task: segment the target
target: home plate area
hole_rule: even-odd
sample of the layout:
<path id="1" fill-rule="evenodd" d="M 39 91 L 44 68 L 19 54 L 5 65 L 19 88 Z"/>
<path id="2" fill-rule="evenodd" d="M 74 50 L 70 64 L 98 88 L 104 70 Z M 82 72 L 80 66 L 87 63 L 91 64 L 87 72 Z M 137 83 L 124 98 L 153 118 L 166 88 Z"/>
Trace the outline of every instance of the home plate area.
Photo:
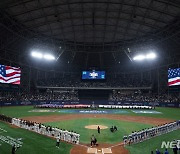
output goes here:
<path id="1" fill-rule="evenodd" d="M 88 148 L 87 151 L 87 153 L 94 154 L 108 154 L 112 153 L 111 148 L 103 148 L 99 149 L 95 148 Z"/>

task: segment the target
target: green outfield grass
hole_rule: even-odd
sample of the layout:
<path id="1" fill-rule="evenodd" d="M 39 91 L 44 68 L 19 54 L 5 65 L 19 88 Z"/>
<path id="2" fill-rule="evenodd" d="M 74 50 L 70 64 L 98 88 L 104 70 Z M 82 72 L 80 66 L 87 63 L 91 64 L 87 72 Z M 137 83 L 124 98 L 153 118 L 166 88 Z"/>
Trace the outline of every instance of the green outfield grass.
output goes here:
<path id="1" fill-rule="evenodd" d="M 88 119 L 70 120 L 66 121 L 54 122 L 46 123 L 46 125 L 50 125 L 56 127 L 57 127 L 68 130 L 73 130 L 81 134 L 80 138 L 80 142 L 83 143 L 89 143 L 92 135 L 93 134 L 95 135 L 99 143 L 116 143 L 122 141 L 123 135 L 127 135 L 136 130 L 140 130 L 144 128 L 148 128 L 153 126 L 151 125 L 149 125 L 140 123 L 119 121 L 120 120 L 114 120 L 98 118 L 99 119 L 91 118 L 86 118 Z M 99 134 L 98 135 L 97 130 L 93 130 L 87 129 L 84 127 L 88 125 L 103 125 L 108 126 L 108 129 L 101 130 L 101 133 Z M 117 126 L 118 130 L 117 132 L 113 133 L 111 133 L 109 129 L 112 125 L 115 126 L 113 125 Z"/>
<path id="2" fill-rule="evenodd" d="M 126 147 L 130 152 L 132 154 L 150 154 L 152 150 L 153 152 L 154 150 L 154 154 L 156 149 L 159 149 L 161 153 L 163 152 L 164 154 L 165 148 L 163 149 L 161 149 L 161 145 L 162 141 L 173 141 L 175 139 L 180 139 L 180 130 L 177 130 L 170 133 L 166 134 L 165 134 L 161 136 L 155 137 L 157 138 L 153 138 L 149 140 L 145 141 L 141 143 L 135 144 L 137 145 L 126 146 Z M 172 149 L 168 148 L 169 154 L 172 154 L 173 153 Z"/>
<path id="3" fill-rule="evenodd" d="M 12 117 L 16 117 L 20 118 L 30 116 L 37 116 L 50 115 L 59 114 L 61 113 L 49 112 L 28 112 L 31 111 L 35 108 L 32 106 L 14 106 L 12 107 L 0 107 L 0 114 L 4 114 Z"/>
<path id="4" fill-rule="evenodd" d="M 35 116 L 53 115 L 60 115 L 67 114 L 69 113 L 52 112 L 28 112 L 31 111 L 35 108 L 32 106 L 18 106 L 16 107 L 0 107 L 0 114 L 4 114 L 13 117 L 20 117 Z M 179 120 L 180 118 L 180 109 L 176 108 L 156 108 L 156 111 L 161 112 L 163 113 L 161 114 L 137 114 L 132 112 L 130 108 L 130 110 L 126 109 L 122 109 L 124 110 L 128 112 L 130 113 L 121 113 L 124 115 L 142 116 L 152 117 L 161 118 L 165 118 L 175 120 Z M 46 109 L 49 110 L 61 110 L 59 109 Z M 104 110 L 110 110 L 108 109 L 103 109 Z M 103 110 L 101 109 L 99 109 L 99 110 Z M 62 110 L 64 110 L 63 108 Z"/>
<path id="5" fill-rule="evenodd" d="M 52 139 L 26 130 L 18 128 L 12 128 L 7 124 L 3 122 L 0 122 L 0 128 L 1 128 L 7 131 L 8 132 L 4 132 L 0 131 L 0 135 L 6 136 L 10 136 L 16 139 L 18 138 L 22 138 L 23 145 L 19 150 L 18 148 L 17 154 L 41 154 L 39 153 L 48 154 L 50 153 L 55 154 L 69 154 L 69 152 L 72 147 L 71 145 L 65 143 L 61 143 L 60 145 L 61 149 L 57 149 L 55 146 L 55 140 Z M 174 139 L 179 139 L 180 137 L 180 130 L 178 130 L 171 133 L 163 135 L 135 145 L 130 146 L 126 146 L 126 147 L 130 152 L 132 154 L 139 154 L 150 153 L 151 150 L 155 151 L 157 148 L 161 150 L 161 152 L 165 150 L 160 149 L 162 140 L 163 141 L 171 141 Z M 7 154 L 11 153 L 11 146 L 8 144 L 1 141 L 0 142 L 0 149 L 2 154 Z M 172 150 L 168 149 L 171 154 Z"/>
<path id="6" fill-rule="evenodd" d="M 59 149 L 55 147 L 56 142 L 55 140 L 42 135 L 36 134 L 38 133 L 31 132 L 27 130 L 19 128 L 12 128 L 7 124 L 3 122 L 0 121 L 0 128 L 5 130 L 8 132 L 4 132 L 0 131 L 0 135 L 13 137 L 13 138 L 17 139 L 18 138 L 22 138 L 23 145 L 22 147 L 18 149 L 17 154 L 57 154 L 69 154 L 69 152 L 72 147 L 70 144 L 68 144 L 61 142 L 60 147 Z M 3 142 L 0 139 L 0 154 L 10 154 L 11 152 L 11 145 L 8 144 Z"/>
<path id="7" fill-rule="evenodd" d="M 137 122 L 125 122 L 116 120 L 106 119 L 101 118 L 101 119 L 90 118 L 86 119 L 71 120 L 65 121 L 45 123 L 52 126 L 57 126 L 64 129 L 76 131 L 81 134 L 80 141 L 83 143 L 89 143 L 91 134 L 95 134 L 97 138 L 99 143 L 109 143 L 113 144 L 122 141 L 122 136 L 130 133 L 135 130 L 139 130 L 143 128 L 151 127 L 151 125 L 142 124 Z M 23 129 L 17 128 L 11 128 L 7 123 L 0 122 L 0 128 L 4 129 L 8 131 L 7 133 L 0 131 L 0 135 L 9 136 L 16 138 L 23 138 L 22 140 L 24 143 L 22 148 L 18 149 L 17 154 L 47 154 L 51 153 L 54 154 L 58 153 L 63 154 L 69 154 L 69 152 L 72 147 L 72 145 L 65 143 L 61 143 L 61 149 L 57 149 L 55 146 L 55 140 Z M 176 139 L 180 139 L 180 130 L 158 137 L 152 139 L 136 145 L 128 146 L 127 147 L 131 154 L 139 154 L 150 153 L 151 149 L 155 151 L 156 147 L 160 149 L 161 143 L 164 139 L 166 141 Z M 0 114 L 4 114 L 13 117 L 17 117 L 21 118 L 29 116 L 38 116 L 57 115 L 62 115 L 70 113 L 50 112 L 28 112 L 34 110 L 33 106 L 18 106 L 16 107 L 0 107 Z M 164 118 L 172 120 L 180 120 L 180 109 L 174 108 L 156 108 L 156 111 L 163 113 L 161 114 L 138 114 L 134 113 L 130 110 L 124 109 L 129 113 L 122 113 L 123 115 L 142 116 L 160 118 Z M 109 127 L 115 124 L 118 128 L 118 131 L 115 133 L 111 133 L 108 129 L 102 130 L 100 136 L 97 132 L 97 130 L 88 130 L 83 127 L 86 125 L 90 125 L 92 124 L 98 124 L 105 125 Z M 11 152 L 11 146 L 7 144 L 0 141 L 0 154 L 7 154 Z M 44 109 L 47 110 L 55 110 L 59 111 L 61 109 Z"/>
<path id="8" fill-rule="evenodd" d="M 150 117 L 163 118 L 175 120 L 179 120 L 180 118 L 180 108 L 166 108 L 158 107 L 154 110 L 160 112 L 163 114 L 141 114 L 131 113 L 131 115 L 138 116 L 145 116 Z"/>

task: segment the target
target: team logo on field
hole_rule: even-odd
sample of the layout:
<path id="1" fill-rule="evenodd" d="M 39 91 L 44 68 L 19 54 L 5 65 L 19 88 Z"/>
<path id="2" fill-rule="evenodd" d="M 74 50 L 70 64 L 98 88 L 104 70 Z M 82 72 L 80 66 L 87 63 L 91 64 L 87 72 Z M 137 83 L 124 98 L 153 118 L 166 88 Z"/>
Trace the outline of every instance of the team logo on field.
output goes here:
<path id="1" fill-rule="evenodd" d="M 55 112 L 57 110 L 30 110 L 32 111 L 28 111 L 31 112 Z"/>
<path id="2" fill-rule="evenodd" d="M 149 110 L 132 110 L 132 112 L 140 114 L 163 114 L 161 112 Z"/>
<path id="3" fill-rule="evenodd" d="M 0 140 L 2 143 L 6 143 L 12 146 L 15 145 L 17 147 L 22 147 L 23 143 L 22 141 L 14 138 L 10 136 L 6 136 L 0 135 Z"/>
<path id="4" fill-rule="evenodd" d="M 91 110 L 82 110 L 78 112 L 81 113 L 99 113 L 97 114 L 107 113 L 107 111 L 103 111 Z"/>

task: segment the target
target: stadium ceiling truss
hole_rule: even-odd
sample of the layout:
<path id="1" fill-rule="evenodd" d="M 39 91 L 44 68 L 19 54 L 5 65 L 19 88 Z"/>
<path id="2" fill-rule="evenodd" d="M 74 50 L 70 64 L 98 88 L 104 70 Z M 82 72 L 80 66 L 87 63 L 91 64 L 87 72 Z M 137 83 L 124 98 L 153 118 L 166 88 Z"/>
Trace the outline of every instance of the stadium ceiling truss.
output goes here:
<path id="1" fill-rule="evenodd" d="M 176 52 L 178 55 L 180 40 L 180 1 L 176 0 L 96 0 L 0 0 L 0 31 L 1 35 L 0 40 L 0 52 L 2 52 L 2 58 L 9 59 L 9 53 L 13 55 L 11 61 L 15 61 L 25 54 L 25 46 L 37 43 L 50 45 L 60 56 L 65 53 L 69 54 L 67 59 L 72 63 L 79 57 L 86 60 L 87 65 L 92 58 L 91 54 L 95 54 L 95 57 L 99 59 L 99 65 L 104 65 L 105 59 L 110 58 L 110 53 L 113 61 L 118 63 L 119 61 L 117 57 L 121 55 L 122 51 L 126 53 L 127 48 L 142 45 L 140 46 L 153 45 L 151 46 L 157 45 L 161 47 L 167 43 L 175 45 L 176 50 L 167 52 Z M 58 49 L 61 45 L 63 52 Z M 20 56 L 16 60 L 17 52 Z M 166 55 L 173 54 L 171 53 L 166 53 Z"/>

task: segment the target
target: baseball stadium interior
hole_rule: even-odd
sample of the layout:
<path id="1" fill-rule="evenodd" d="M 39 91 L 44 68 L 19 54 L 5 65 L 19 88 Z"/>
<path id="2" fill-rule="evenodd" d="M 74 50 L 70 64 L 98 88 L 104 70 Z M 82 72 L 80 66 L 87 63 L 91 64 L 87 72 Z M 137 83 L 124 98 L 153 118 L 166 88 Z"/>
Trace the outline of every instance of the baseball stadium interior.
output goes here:
<path id="1" fill-rule="evenodd" d="M 0 0 L 0 7 L 0 154 L 95 154 L 180 154 L 180 0 L 175 0 Z"/>

